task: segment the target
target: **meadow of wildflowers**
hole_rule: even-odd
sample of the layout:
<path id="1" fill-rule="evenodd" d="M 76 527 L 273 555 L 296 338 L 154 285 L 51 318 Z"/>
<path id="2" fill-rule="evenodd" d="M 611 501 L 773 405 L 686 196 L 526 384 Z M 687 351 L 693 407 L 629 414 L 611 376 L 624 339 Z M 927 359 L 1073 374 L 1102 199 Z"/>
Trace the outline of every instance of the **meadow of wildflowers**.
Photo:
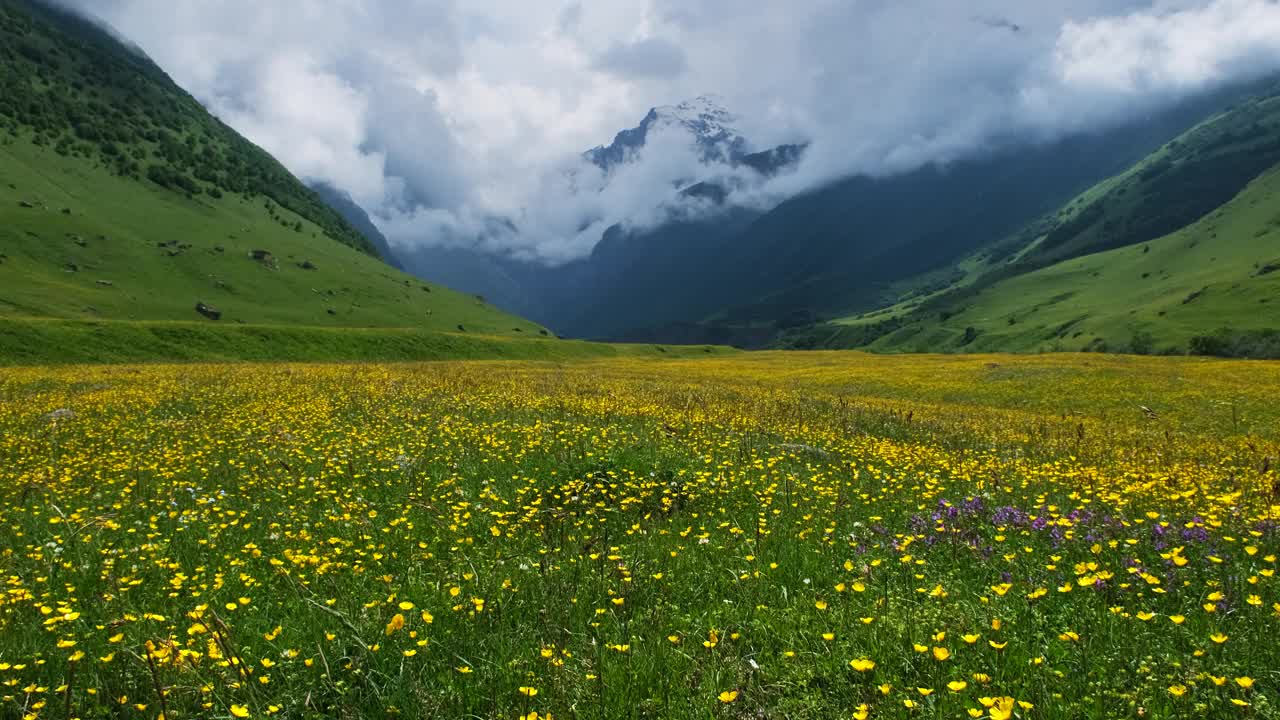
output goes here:
<path id="1" fill-rule="evenodd" d="M 355 717 L 452 718 L 1183 718 L 1280 716 L 1280 473 L 1280 364 L 1096 356 L 918 357 L 775 353 L 699 360 L 611 360 L 565 364 L 271 365 L 30 368 L 0 373 L 0 718 L 168 718 Z"/>

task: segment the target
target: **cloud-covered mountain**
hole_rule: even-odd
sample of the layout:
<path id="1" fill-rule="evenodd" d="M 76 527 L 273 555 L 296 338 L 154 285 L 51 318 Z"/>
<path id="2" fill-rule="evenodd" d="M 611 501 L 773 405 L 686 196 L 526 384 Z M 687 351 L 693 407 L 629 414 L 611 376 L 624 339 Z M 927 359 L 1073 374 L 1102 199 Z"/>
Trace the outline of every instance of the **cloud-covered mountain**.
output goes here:
<path id="1" fill-rule="evenodd" d="M 656 107 L 650 110 L 636 127 L 619 132 L 609 146 L 598 146 L 584 153 L 587 159 L 607 173 L 621 163 L 638 161 L 651 133 L 674 129 L 687 133 L 691 138 L 700 160 L 704 163 L 724 164 L 732 166 L 740 164 L 748 154 L 749 143 L 735 127 L 737 118 L 723 107 L 723 100 L 714 96 L 704 95 L 677 105 Z"/>
<path id="2" fill-rule="evenodd" d="M 651 321 L 684 320 L 705 311 L 784 320 L 791 309 L 854 303 L 882 292 L 883 268 L 947 262 L 960 247 L 1020 222 L 1160 139 L 1155 132 L 1190 103 L 1280 70 L 1280 4 L 1272 0 L 1007 0 L 882 2 L 677 0 L 523 3 L 506 0 L 354 0 L 340 3 L 173 0 L 62 0 L 108 19 L 224 121 L 275 155 L 298 176 L 340 189 L 364 208 L 399 256 L 449 255 L 426 264 L 467 268 L 467 277 L 497 279 L 513 299 L 572 333 L 597 335 Z M 659 106 L 712 89 L 725 99 Z"/>
<path id="3" fill-rule="evenodd" d="M 755 343 L 767 341 L 774 331 L 836 314 L 871 309 L 889 300 L 893 283 L 946 267 L 950 262 L 1013 233 L 1097 181 L 1129 166 L 1188 128 L 1259 87 L 1248 85 L 1202 95 L 1119 127 L 1045 143 L 1016 146 L 989 154 L 885 176 L 858 175 L 764 208 L 725 202 L 738 190 L 705 180 L 684 187 L 678 197 L 699 211 L 678 213 L 679 203 L 670 203 L 662 220 L 644 225 L 614 224 L 586 257 L 555 266 L 463 249 L 419 249 L 409 269 L 431 279 L 479 293 L 568 335 L 598 338 Z M 624 148 L 609 169 L 619 173 L 644 160 L 645 138 L 657 121 L 620 133 L 611 148 Z M 713 137 L 708 154 L 735 145 L 736 132 L 699 132 L 699 125 L 668 123 L 693 138 Z M 794 159 L 795 148 L 772 150 L 772 157 Z M 600 147 L 588 157 L 611 157 Z M 749 170 L 759 184 L 767 176 Z M 753 156 L 741 153 L 738 164 Z"/>
<path id="4" fill-rule="evenodd" d="M 1270 0 L 1054 0 L 1032 3 L 1007 0 L 832 3 L 828 0 L 763 1 L 745 6 L 725 0 L 659 0 L 550 3 L 437 0 L 329 3 L 177 0 L 64 0 L 110 21 L 230 125 L 270 151 L 296 174 L 340 187 L 364 207 L 396 246 L 477 244 L 485 253 L 558 265 L 586 257 L 614 225 L 652 226 L 655 197 L 682 178 L 698 175 L 708 159 L 699 149 L 646 137 L 647 157 L 605 182 L 579 154 L 592 138 L 607 138 L 655 104 L 713 89 L 741 116 L 734 129 L 763 149 L 792 144 L 809 146 L 794 172 L 782 173 L 762 188 L 735 189 L 723 199 L 742 208 L 764 208 L 856 175 L 882 176 L 1112 128 L 1202 92 L 1280 69 L 1280 5 Z M 506 232 L 493 218 L 509 219 L 519 232 Z"/>

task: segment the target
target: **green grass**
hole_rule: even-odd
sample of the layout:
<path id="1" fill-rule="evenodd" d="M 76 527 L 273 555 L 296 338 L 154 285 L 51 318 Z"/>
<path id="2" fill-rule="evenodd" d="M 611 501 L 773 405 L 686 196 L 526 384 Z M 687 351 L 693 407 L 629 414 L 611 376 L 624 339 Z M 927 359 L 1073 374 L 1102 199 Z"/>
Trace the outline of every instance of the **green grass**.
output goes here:
<path id="1" fill-rule="evenodd" d="M 410 277 L 365 254 L 324 237 L 316 227 L 304 221 L 302 233 L 286 227 L 262 206 L 235 196 L 189 198 L 150 184 L 119 177 L 81 158 L 65 157 L 21 139 L 0 142 L 0 319 L 5 327 L 0 362 L 145 359 L 287 359 L 292 348 L 300 359 L 423 359 L 440 357 L 442 347 L 498 347 L 491 338 L 542 339 L 545 329 L 466 295 Z M 221 311 L 221 321 L 207 320 L 195 311 L 197 301 Z M 437 338 L 475 333 L 491 339 L 442 343 Z M 524 357 L 550 352 L 539 342 L 526 351 L 500 351 Z M 286 343 L 277 349 L 262 349 L 258 338 L 269 336 Z M 249 253 L 261 249 L 272 252 L 272 264 L 254 260 Z M 173 339 L 177 328 L 190 337 L 190 343 Z M 345 336 L 339 329 L 362 330 Z M 276 209 L 277 217 L 295 215 Z"/>
<path id="2" fill-rule="evenodd" d="M 9 369 L 0 381 L 0 718 L 171 718 L 506 718 L 715 720 L 975 717 L 995 719 L 1274 718 L 1280 710 L 1280 591 L 1276 497 L 1280 363 L 1085 356 L 873 356 L 860 353 L 765 353 L 660 362 L 625 357 L 573 363 L 472 362 L 401 364 L 103 366 Z"/>
<path id="3" fill-rule="evenodd" d="M 233 361 L 398 361 L 457 359 L 500 359 L 555 360 L 619 357 L 675 358 L 730 354 L 734 351 L 724 347 L 609 344 L 536 337 L 531 338 L 399 328 L 328 328 L 307 326 L 215 324 L 204 322 L 178 322 L 80 321 L 0 318 L 0 366 L 89 363 Z"/>

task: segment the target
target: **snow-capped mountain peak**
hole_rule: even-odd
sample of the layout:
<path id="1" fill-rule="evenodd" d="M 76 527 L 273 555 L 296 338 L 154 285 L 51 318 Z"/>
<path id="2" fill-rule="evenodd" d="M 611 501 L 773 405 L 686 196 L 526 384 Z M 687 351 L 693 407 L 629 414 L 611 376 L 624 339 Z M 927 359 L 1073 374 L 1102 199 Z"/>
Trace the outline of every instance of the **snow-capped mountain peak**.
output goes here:
<path id="1" fill-rule="evenodd" d="M 704 160 L 735 164 L 749 152 L 749 143 L 735 130 L 736 117 L 722 106 L 721 99 L 713 95 L 704 95 L 675 105 L 661 106 L 651 109 L 638 126 L 618 133 L 612 144 L 595 148 L 584 154 L 590 161 L 607 171 L 619 164 L 627 162 L 644 147 L 651 130 L 677 128 L 688 132 Z"/>
<path id="2" fill-rule="evenodd" d="M 713 95 L 704 95 L 673 106 L 660 106 L 651 111 L 659 121 L 681 124 L 700 137 L 738 136 L 738 132 L 734 127 L 738 118 L 723 107 L 721 97 Z"/>

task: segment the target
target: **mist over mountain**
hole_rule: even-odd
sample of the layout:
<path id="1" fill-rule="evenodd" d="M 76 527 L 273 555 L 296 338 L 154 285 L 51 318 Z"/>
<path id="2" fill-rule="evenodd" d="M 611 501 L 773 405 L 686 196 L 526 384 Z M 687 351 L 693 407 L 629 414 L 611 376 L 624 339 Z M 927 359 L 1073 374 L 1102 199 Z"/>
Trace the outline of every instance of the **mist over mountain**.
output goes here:
<path id="1" fill-rule="evenodd" d="M 368 239 L 382 259 L 393 267 L 403 270 L 403 266 L 395 256 L 387 241 L 368 215 L 347 193 L 323 181 L 317 181 L 309 185 L 326 204 L 337 212 L 344 220 Z"/>
<path id="2" fill-rule="evenodd" d="M 984 266 L 1044 225 L 1062 248 L 1101 248 L 1132 226 L 1165 227 L 1173 215 L 1160 211 L 1195 175 L 1172 171 L 1133 212 L 1090 211 L 1112 224 L 1091 229 L 1089 238 L 1063 240 L 1054 219 L 1078 193 L 1155 155 L 1175 137 L 1254 91 L 1280 68 L 1280 4 L 1263 0 L 1060 0 L 1030 5 L 994 0 L 962 5 L 936 0 L 901 3 L 764 2 L 746 9 L 717 0 L 518 6 L 502 0 L 292 4 L 170 2 L 161 7 L 153 0 L 65 0 L 119 29 L 227 124 L 277 156 L 388 257 L 414 272 L 546 322 L 562 334 L 603 338 L 741 337 L 767 342 L 790 329 L 892 305 L 903 294 L 946 285 L 951 265 Z M 1210 163 L 1209 186 L 1238 189 L 1266 168 L 1266 152 L 1247 162 Z M 1185 203 L 1185 221 L 1197 220 L 1200 205 Z M 1024 242 L 1014 254 L 1042 257 Z M 1265 137 L 1266 124 L 1239 132 Z"/>
<path id="3" fill-rule="evenodd" d="M 728 200 L 742 189 L 703 179 L 667 196 L 666 214 L 658 223 L 611 225 L 587 257 L 555 266 L 488 252 L 482 247 L 418 248 L 407 263 L 411 272 L 490 298 L 504 308 L 532 317 L 570 336 L 632 340 L 765 343 L 779 330 L 846 312 L 868 310 L 892 301 L 895 282 L 945 267 L 965 255 L 1003 239 L 1101 179 L 1125 169 L 1183 131 L 1239 99 L 1271 86 L 1267 81 L 1205 93 L 1118 127 L 1047 143 L 1015 145 L 988 154 L 885 176 L 860 175 L 771 205 L 738 205 Z M 703 126 L 662 119 L 665 111 L 655 107 L 636 128 L 620 131 L 613 144 L 587 152 L 615 173 L 643 160 L 646 138 L 660 123 L 680 128 L 709 154 L 724 157 L 735 148 L 750 147 L 722 123 Z M 763 188 L 776 172 L 785 177 L 807 150 L 788 145 L 753 157 L 739 149 L 739 166 L 760 155 L 776 159 L 762 171 L 743 174 Z"/>
<path id="4" fill-rule="evenodd" d="M 712 154 L 680 133 L 646 132 L 644 157 L 608 178 L 581 150 L 608 141 L 652 108 L 715 91 L 739 120 L 731 128 L 761 151 L 791 145 L 808 147 L 794 169 L 763 183 L 724 183 L 726 204 L 758 210 L 855 175 L 887 175 L 1115 127 L 1204 91 L 1264 75 L 1280 66 L 1280 7 L 1266 0 L 1063 0 L 1030 4 L 996 0 L 959 4 L 943 0 L 896 3 L 765 2 L 745 8 L 718 0 L 540 4 L 436 0 L 314 4 L 132 0 L 70 0 L 70 4 L 103 17 L 139 44 L 217 115 L 271 152 L 297 175 L 341 188 L 369 213 L 394 246 L 473 247 L 486 254 L 555 265 L 586 258 L 611 227 L 650 228 L 662 223 L 682 197 L 662 194 L 694 175 L 740 177 L 733 147 Z"/>

